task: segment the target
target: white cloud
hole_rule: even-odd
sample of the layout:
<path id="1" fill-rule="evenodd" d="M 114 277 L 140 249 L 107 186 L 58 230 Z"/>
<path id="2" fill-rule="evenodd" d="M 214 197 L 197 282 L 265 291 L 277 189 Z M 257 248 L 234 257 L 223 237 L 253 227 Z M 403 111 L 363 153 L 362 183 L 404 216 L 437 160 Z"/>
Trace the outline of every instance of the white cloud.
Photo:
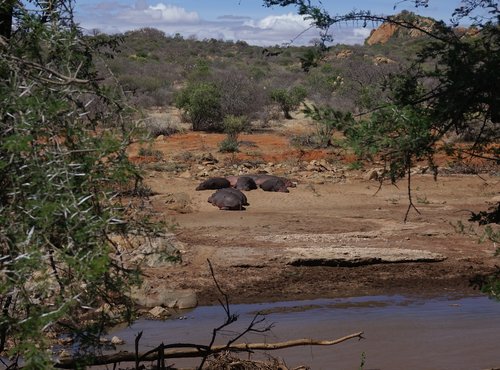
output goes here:
<path id="1" fill-rule="evenodd" d="M 353 30 L 353 34 L 355 37 L 359 37 L 364 39 L 370 36 L 370 34 L 372 30 L 372 28 L 354 28 Z"/>
<path id="2" fill-rule="evenodd" d="M 311 40 L 319 36 L 319 30 L 310 27 L 310 22 L 299 15 L 292 13 L 268 16 L 260 19 L 251 19 L 242 16 L 225 14 L 215 21 L 204 20 L 197 12 L 188 10 L 179 6 L 160 2 L 155 5 L 148 5 L 146 0 L 135 0 L 135 4 L 131 6 L 124 6 L 116 0 L 104 0 L 96 5 L 80 5 L 81 12 L 77 12 L 78 20 L 83 28 L 90 30 L 95 29 L 110 33 L 118 33 L 145 27 L 151 27 L 159 29 L 169 35 L 178 33 L 187 38 L 194 34 L 199 40 L 212 38 L 237 41 L 242 40 L 253 45 L 265 46 L 289 43 L 293 40 L 294 45 L 308 45 Z M 363 43 L 365 38 L 369 35 L 371 29 L 359 28 L 333 29 L 334 42 L 350 44 Z"/>
<path id="3" fill-rule="evenodd" d="M 182 8 L 172 5 L 166 5 L 162 3 L 158 4 L 150 7 L 143 11 L 147 14 L 150 15 L 154 18 L 158 19 L 158 18 L 162 21 L 174 23 L 185 22 L 195 22 L 199 21 L 199 15 L 195 12 L 189 12 Z"/>
<path id="4" fill-rule="evenodd" d="M 197 12 L 190 12 L 183 8 L 174 5 L 159 3 L 155 5 L 144 7 L 144 3 L 134 8 L 129 8 L 119 12 L 114 17 L 108 18 L 106 23 L 110 23 L 118 21 L 122 23 L 124 27 L 128 25 L 156 26 L 156 27 L 163 24 L 172 24 L 191 23 L 198 22 L 200 18 Z"/>
<path id="5" fill-rule="evenodd" d="M 249 27 L 270 30 L 293 31 L 299 31 L 304 30 L 310 27 L 310 22 L 304 20 L 303 16 L 291 13 L 282 15 L 272 16 L 266 17 L 260 20 L 252 20 L 244 22 L 244 25 Z"/>

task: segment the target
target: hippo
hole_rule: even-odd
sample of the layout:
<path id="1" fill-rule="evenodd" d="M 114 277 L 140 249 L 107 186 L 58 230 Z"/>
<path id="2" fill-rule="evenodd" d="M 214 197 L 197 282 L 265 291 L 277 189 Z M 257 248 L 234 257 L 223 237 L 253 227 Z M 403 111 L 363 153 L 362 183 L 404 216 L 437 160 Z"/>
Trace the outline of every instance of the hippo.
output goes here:
<path id="1" fill-rule="evenodd" d="M 260 184 L 261 189 L 265 191 L 277 192 L 281 192 L 288 193 L 289 191 L 285 183 L 282 179 L 278 178 L 270 178 L 272 179 L 268 179 Z"/>
<path id="2" fill-rule="evenodd" d="M 246 196 L 243 192 L 238 189 L 232 188 L 226 188 L 218 190 L 218 192 L 229 192 L 238 196 L 242 202 L 242 203 L 244 206 L 248 206 L 249 204 Z"/>
<path id="3" fill-rule="evenodd" d="M 204 181 L 200 184 L 198 186 L 196 189 L 197 191 L 204 190 L 214 190 L 218 189 L 227 188 L 231 186 L 231 183 L 226 178 L 218 177 L 213 177 L 215 178 L 210 178 Z"/>
<path id="4" fill-rule="evenodd" d="M 237 181 L 234 187 L 237 189 L 247 191 L 257 189 L 257 185 L 255 181 L 250 177 L 246 176 L 240 176 Z"/>
<path id="5" fill-rule="evenodd" d="M 228 188 L 223 188 L 225 189 L 220 189 L 214 193 L 208 198 L 208 202 L 222 210 L 245 210 L 244 205 L 248 205 L 245 195 L 240 191 L 236 189 Z"/>
<path id="6" fill-rule="evenodd" d="M 237 182 L 239 178 L 239 176 L 226 176 L 225 178 L 230 182 L 230 186 L 233 187 L 235 187 Z"/>
<path id="7" fill-rule="evenodd" d="M 251 175 L 245 175 L 252 178 L 259 187 L 263 182 L 273 179 L 278 179 L 284 182 L 285 186 L 288 187 L 296 187 L 295 183 L 290 180 L 289 179 L 273 175 L 263 174 L 255 174 Z"/>

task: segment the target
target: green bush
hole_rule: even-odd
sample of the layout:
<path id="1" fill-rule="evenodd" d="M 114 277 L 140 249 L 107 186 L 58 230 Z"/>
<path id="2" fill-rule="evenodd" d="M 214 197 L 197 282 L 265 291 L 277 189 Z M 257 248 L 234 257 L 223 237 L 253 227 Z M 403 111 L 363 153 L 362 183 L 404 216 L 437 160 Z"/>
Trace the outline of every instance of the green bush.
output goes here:
<path id="1" fill-rule="evenodd" d="M 98 46 L 82 35 L 79 26 L 73 22 L 69 1 L 52 2 L 44 11 L 44 18 L 36 10 L 30 11 L 22 2 L 8 2 L 15 7 L 12 16 L 17 31 L 2 40 L 0 59 L 0 227 L 0 241 L 2 277 L 0 287 L 0 356 L 6 368 L 53 369 L 53 339 L 59 333 L 67 334 L 77 345 L 70 350 L 76 358 L 88 349 L 87 356 L 99 350 L 99 337 L 115 320 L 132 319 L 134 304 L 128 294 L 132 285 L 138 282 L 139 272 L 132 266 L 124 266 L 118 240 L 124 240 L 131 231 L 136 235 L 151 235 L 146 213 L 121 201 L 120 191 L 134 183 L 138 189 L 141 177 L 137 168 L 128 161 L 127 148 L 131 139 L 124 110 L 125 102 L 114 97 L 113 90 L 98 84 L 102 76 L 96 72 L 92 57 Z M 90 318 L 89 313 L 105 307 L 110 307 Z"/>
<path id="2" fill-rule="evenodd" d="M 239 145 L 238 141 L 229 137 L 226 137 L 219 145 L 219 151 L 223 153 L 230 153 L 239 152 Z"/>
<path id="3" fill-rule="evenodd" d="M 190 84 L 178 94 L 175 99 L 176 106 L 184 111 L 189 119 L 193 126 L 193 130 L 198 131 L 204 130 L 209 131 L 221 131 L 223 127 L 222 122 L 221 95 L 221 91 L 214 83 L 204 82 L 195 82 Z"/>
<path id="4" fill-rule="evenodd" d="M 237 140 L 239 134 L 244 131 L 248 126 L 248 122 L 246 117 L 240 116 L 229 115 L 224 118 L 223 124 L 224 126 L 224 132 L 229 136 L 227 137 L 232 139 Z"/>
<path id="5" fill-rule="evenodd" d="M 353 115 L 349 112 L 345 113 L 339 110 L 328 107 L 305 106 L 304 112 L 307 116 L 313 119 L 316 123 L 315 133 L 313 142 L 319 147 L 327 147 L 332 145 L 332 138 L 335 131 L 343 132 L 354 123 Z"/>
<path id="6" fill-rule="evenodd" d="M 356 154 L 361 158 L 371 159 L 376 156 L 382 159 L 388 167 L 387 175 L 393 183 L 398 179 L 404 177 L 412 164 L 419 160 L 425 159 L 429 160 L 434 152 L 433 143 L 435 139 L 432 130 L 432 121 L 420 111 L 414 107 L 408 106 L 402 108 L 395 106 L 389 106 L 374 113 L 370 119 L 356 122 L 346 129 L 347 143 L 354 149 Z"/>
<path id="7" fill-rule="evenodd" d="M 248 119 L 244 116 L 239 116 L 229 115 L 224 118 L 223 124 L 224 126 L 224 132 L 228 135 L 219 145 L 219 150 L 222 152 L 235 152 L 239 151 L 239 147 L 238 138 L 239 134 L 245 130 L 248 126 Z"/>
<path id="8" fill-rule="evenodd" d="M 300 105 L 305 99 L 307 95 L 306 89 L 301 86 L 296 86 L 290 89 L 278 88 L 272 90 L 270 94 L 270 99 L 277 103 L 282 110 L 286 119 L 292 119 L 292 116 L 290 115 L 290 111 L 297 109 Z"/>

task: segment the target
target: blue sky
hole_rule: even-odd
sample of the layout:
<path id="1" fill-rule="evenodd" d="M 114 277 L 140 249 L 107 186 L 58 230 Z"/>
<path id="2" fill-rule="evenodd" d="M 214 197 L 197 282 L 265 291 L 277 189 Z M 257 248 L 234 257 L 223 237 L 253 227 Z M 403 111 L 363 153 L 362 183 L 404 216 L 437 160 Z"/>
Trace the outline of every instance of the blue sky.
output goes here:
<path id="1" fill-rule="evenodd" d="M 89 30 L 98 29 L 103 32 L 116 33 L 147 27 L 157 28 L 169 35 L 179 33 L 185 37 L 194 37 L 198 39 L 212 38 L 237 41 L 242 40 L 255 45 L 277 45 L 287 43 L 308 28 L 308 23 L 296 14 L 296 10 L 293 6 L 268 8 L 263 6 L 261 0 L 179 0 L 175 1 L 163 0 L 76 0 L 76 18 L 84 29 Z M 428 8 L 415 8 L 411 2 L 394 0 L 355 0 L 349 1 L 323 0 L 323 5 L 332 14 L 343 14 L 355 9 L 369 10 L 378 14 L 393 14 L 405 9 L 424 15 L 448 21 L 454 8 L 458 5 L 459 0 L 431 0 Z M 334 42 L 351 44 L 362 43 L 369 34 L 371 29 L 356 25 L 342 25 L 333 29 Z M 310 30 L 294 41 L 294 45 L 306 45 L 318 35 L 316 30 Z"/>

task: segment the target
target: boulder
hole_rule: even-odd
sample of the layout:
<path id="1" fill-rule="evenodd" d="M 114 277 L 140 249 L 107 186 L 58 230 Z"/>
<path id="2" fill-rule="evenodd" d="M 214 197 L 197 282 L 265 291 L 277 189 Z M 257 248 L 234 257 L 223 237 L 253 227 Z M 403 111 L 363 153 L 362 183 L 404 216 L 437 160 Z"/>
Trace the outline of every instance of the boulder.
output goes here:
<path id="1" fill-rule="evenodd" d="M 195 291 L 187 289 L 179 290 L 172 290 L 167 287 L 159 286 L 154 288 L 148 287 L 147 282 L 145 282 L 142 287 L 134 289 L 131 296 L 139 306 L 148 307 L 154 307 L 159 306 L 171 308 L 185 309 L 197 307 L 197 296 Z"/>
<path id="2" fill-rule="evenodd" d="M 148 311 L 149 314 L 155 318 L 159 319 L 163 319 L 169 316 L 171 316 L 171 314 L 166 308 L 159 306 L 157 306 Z"/>

